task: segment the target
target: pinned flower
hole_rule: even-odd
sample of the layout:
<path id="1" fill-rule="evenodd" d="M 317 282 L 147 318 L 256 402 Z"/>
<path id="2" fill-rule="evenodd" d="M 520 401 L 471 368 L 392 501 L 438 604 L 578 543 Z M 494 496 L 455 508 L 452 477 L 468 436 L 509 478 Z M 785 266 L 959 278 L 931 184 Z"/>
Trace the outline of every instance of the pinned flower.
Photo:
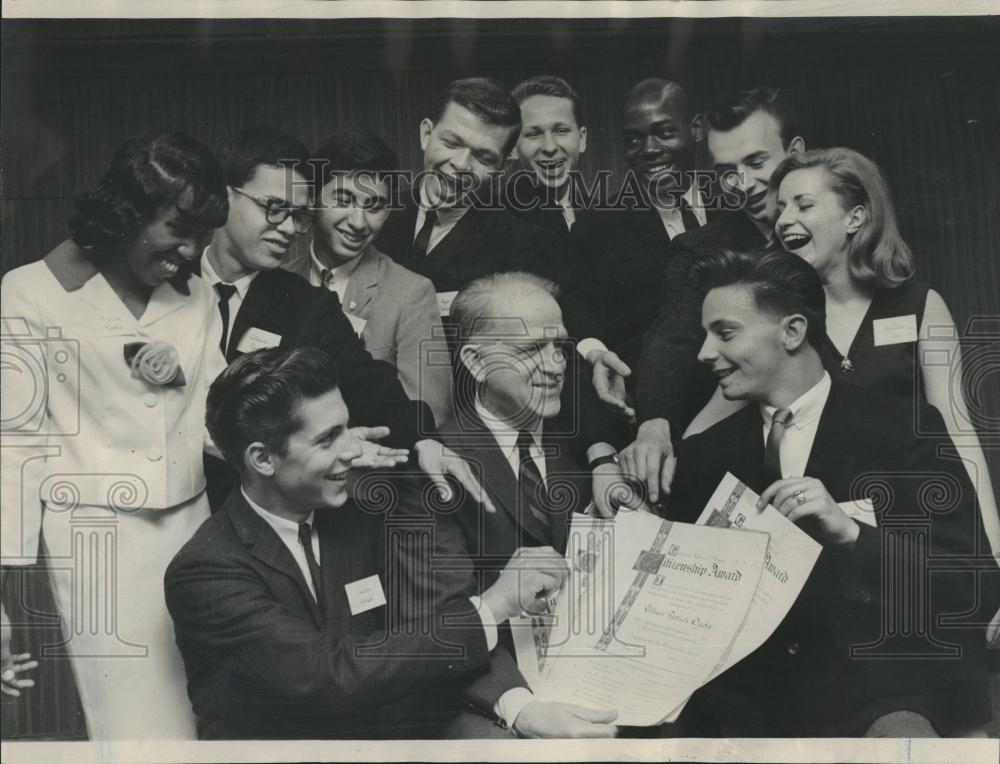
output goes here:
<path id="1" fill-rule="evenodd" d="M 186 386 L 186 380 L 180 365 L 178 353 L 174 346 L 167 342 L 158 340 L 150 342 L 135 342 L 124 344 L 124 356 L 126 363 L 130 365 L 133 378 L 140 379 L 151 384 L 161 386 Z"/>

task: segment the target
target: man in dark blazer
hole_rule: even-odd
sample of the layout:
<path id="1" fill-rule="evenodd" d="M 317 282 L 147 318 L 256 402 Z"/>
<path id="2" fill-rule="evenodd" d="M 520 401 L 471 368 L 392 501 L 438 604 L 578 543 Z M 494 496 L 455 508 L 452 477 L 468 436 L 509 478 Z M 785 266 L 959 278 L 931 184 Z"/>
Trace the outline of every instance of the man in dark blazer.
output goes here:
<path id="1" fill-rule="evenodd" d="M 426 616 L 392 572 L 387 550 L 402 546 L 396 566 L 410 576 L 423 575 L 419 545 L 389 544 L 391 506 L 358 506 L 347 494 L 348 471 L 361 449 L 348 426 L 348 410 L 337 387 L 337 368 L 322 350 L 307 347 L 289 351 L 268 348 L 239 358 L 211 385 L 206 422 L 213 441 L 241 475 L 241 485 L 172 560 L 165 577 L 166 597 L 188 676 L 188 688 L 202 739 L 430 737 L 459 707 L 463 684 L 489 667 L 489 652 L 496 644 L 496 625 L 522 610 L 523 604 L 560 585 L 566 566 L 555 553 L 535 556 L 536 566 L 502 571 L 494 586 L 480 592 L 454 589 L 441 593 L 428 630 L 407 627 Z M 398 503 L 412 501 L 403 486 L 395 493 Z"/>
<path id="2" fill-rule="evenodd" d="M 694 522 L 725 473 L 731 472 L 774 507 L 824 546 L 819 559 L 790 613 L 762 647 L 697 693 L 682 718 L 698 734 L 797 736 L 859 736 L 889 729 L 894 737 L 969 734 L 990 719 L 984 644 L 987 614 L 977 615 L 976 567 L 991 577 L 998 572 L 992 560 L 975 557 L 975 541 L 983 532 L 974 491 L 960 462 L 939 455 L 947 440 L 914 436 L 914 412 L 908 402 L 831 380 L 817 352 L 825 335 L 825 300 L 820 279 L 806 261 L 783 251 L 763 254 L 725 253 L 704 258 L 695 273 L 706 294 L 701 317 L 707 334 L 698 358 L 712 368 L 727 399 L 747 401 L 748 406 L 678 446 L 678 471 L 667 514 L 672 519 Z M 867 497 L 873 500 L 874 512 L 855 503 Z M 940 424 L 940 415 L 932 409 L 923 415 Z"/>
<path id="3" fill-rule="evenodd" d="M 589 209 L 580 214 L 571 232 L 580 256 L 577 278 L 602 332 L 601 338 L 613 356 L 601 355 L 603 362 L 617 369 L 623 364 L 634 370 L 638 358 L 640 338 L 660 307 L 662 274 L 669 261 L 669 244 L 675 237 L 706 224 L 707 210 L 693 172 L 694 148 L 701 135 L 700 122 L 695 118 L 686 92 L 675 83 L 653 77 L 639 82 L 628 91 L 624 106 L 623 142 L 629 170 L 619 194 L 605 202 L 606 209 Z M 588 348 L 588 359 L 594 351 Z"/>
<path id="4" fill-rule="evenodd" d="M 703 294 L 692 277 L 692 265 L 706 256 L 726 250 L 747 251 L 760 249 L 771 243 L 777 214 L 774 195 L 769 193 L 770 176 L 786 155 L 804 150 L 793 111 L 776 89 L 758 88 L 737 94 L 705 114 L 708 146 L 723 193 L 717 199 L 720 206 L 728 206 L 702 228 L 679 237 L 671 244 L 670 256 L 662 286 L 659 313 L 644 334 L 637 375 L 636 414 L 640 423 L 657 418 L 667 419 L 675 438 L 680 438 L 685 428 L 711 397 L 716 381 L 696 359 L 704 333 L 700 322 Z M 743 208 L 731 210 L 733 201 Z"/>
<path id="5" fill-rule="evenodd" d="M 336 294 L 310 285 L 304 278 L 280 268 L 295 237 L 309 230 L 313 221 L 305 172 L 310 153 L 297 139 L 271 129 L 248 129 L 229 138 L 219 152 L 229 189 L 229 216 L 224 227 L 217 229 L 199 264 L 200 274 L 217 292 L 223 325 L 221 343 L 228 362 L 252 350 L 270 347 L 318 346 L 331 354 L 341 370 L 343 394 L 351 410 L 354 425 L 389 427 L 387 445 L 414 450 L 418 464 L 447 490 L 443 475 L 451 474 L 476 496 L 481 494 L 461 460 L 452 458 L 435 438 L 436 426 L 430 409 L 422 402 L 409 400 L 391 364 L 373 359 L 345 316 Z M 236 476 L 220 460 L 206 457 L 206 471 L 213 508 L 226 498 Z M 398 460 L 399 450 L 381 449 L 380 459 Z"/>
<path id="6" fill-rule="evenodd" d="M 530 274 L 514 272 L 483 277 L 468 284 L 453 301 L 453 314 L 460 336 L 459 358 L 466 375 L 458 396 L 456 421 L 443 433 L 447 444 L 474 466 L 498 511 L 490 515 L 469 504 L 435 519 L 437 554 L 442 559 L 471 560 L 471 573 L 478 587 L 491 586 L 499 571 L 519 548 L 529 546 L 550 547 L 563 554 L 572 514 L 586 510 L 592 499 L 590 467 L 576 456 L 570 431 L 558 424 L 568 363 L 574 360 L 574 350 L 564 344 L 566 333 L 551 283 Z M 571 705 L 536 701 L 525 686 L 499 694 L 491 684 L 502 675 L 522 680 L 513 658 L 513 643 L 509 629 L 501 629 L 500 642 L 492 673 L 474 682 L 471 690 L 488 702 L 478 710 L 487 718 L 526 737 L 604 736 L 612 733 L 613 710 L 593 711 Z M 490 722 L 466 713 L 453 730 L 455 736 L 489 735 Z M 621 477 L 610 447 L 595 445 L 588 454 L 595 467 Z"/>

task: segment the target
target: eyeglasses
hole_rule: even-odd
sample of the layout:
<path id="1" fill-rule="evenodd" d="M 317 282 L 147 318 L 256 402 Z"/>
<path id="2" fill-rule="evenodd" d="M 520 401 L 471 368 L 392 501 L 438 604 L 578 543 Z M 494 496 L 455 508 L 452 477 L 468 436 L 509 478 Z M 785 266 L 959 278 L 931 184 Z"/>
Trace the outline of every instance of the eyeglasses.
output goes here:
<path id="1" fill-rule="evenodd" d="M 259 197 L 240 188 L 231 186 L 232 190 L 248 198 L 265 210 L 265 218 L 269 225 L 279 226 L 291 215 L 295 232 L 303 234 L 309 231 L 314 221 L 314 214 L 309 210 L 302 207 L 292 206 L 278 199 Z"/>

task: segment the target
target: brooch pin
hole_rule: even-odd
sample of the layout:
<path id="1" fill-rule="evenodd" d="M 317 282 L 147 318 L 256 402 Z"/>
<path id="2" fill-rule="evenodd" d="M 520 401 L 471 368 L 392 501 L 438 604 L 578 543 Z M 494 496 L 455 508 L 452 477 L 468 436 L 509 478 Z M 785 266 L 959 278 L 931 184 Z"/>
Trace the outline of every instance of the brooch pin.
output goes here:
<path id="1" fill-rule="evenodd" d="M 854 367 L 852 362 L 848 357 L 844 357 L 840 363 L 840 367 L 841 371 L 846 373 L 852 371 Z"/>

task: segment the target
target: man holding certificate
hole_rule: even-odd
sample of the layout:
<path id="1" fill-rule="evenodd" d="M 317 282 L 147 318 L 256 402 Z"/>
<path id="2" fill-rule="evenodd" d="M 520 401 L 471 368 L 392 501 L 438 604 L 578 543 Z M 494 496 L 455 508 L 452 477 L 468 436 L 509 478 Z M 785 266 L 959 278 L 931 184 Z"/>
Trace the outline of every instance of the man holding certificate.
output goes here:
<path id="1" fill-rule="evenodd" d="M 922 736 L 975 734 L 990 714 L 984 647 L 987 615 L 981 612 L 976 576 L 996 575 L 992 560 L 976 553 L 976 539 L 984 538 L 975 496 L 961 462 L 938 454 L 947 439 L 915 435 L 915 412 L 910 403 L 830 379 L 817 351 L 825 336 L 825 302 L 821 283 L 810 263 L 787 253 L 759 255 L 724 253 L 706 260 L 697 271 L 706 293 L 701 319 L 707 334 L 698 359 L 711 366 L 727 399 L 753 403 L 707 430 L 682 442 L 678 455 L 678 471 L 668 510 L 671 519 L 694 522 L 727 471 L 760 495 L 759 507 L 770 504 L 824 547 L 800 595 L 781 625 L 761 647 L 695 694 L 682 719 L 703 735 L 750 736 Z M 920 425 L 930 432 L 945 432 L 937 410 L 919 411 Z"/>

